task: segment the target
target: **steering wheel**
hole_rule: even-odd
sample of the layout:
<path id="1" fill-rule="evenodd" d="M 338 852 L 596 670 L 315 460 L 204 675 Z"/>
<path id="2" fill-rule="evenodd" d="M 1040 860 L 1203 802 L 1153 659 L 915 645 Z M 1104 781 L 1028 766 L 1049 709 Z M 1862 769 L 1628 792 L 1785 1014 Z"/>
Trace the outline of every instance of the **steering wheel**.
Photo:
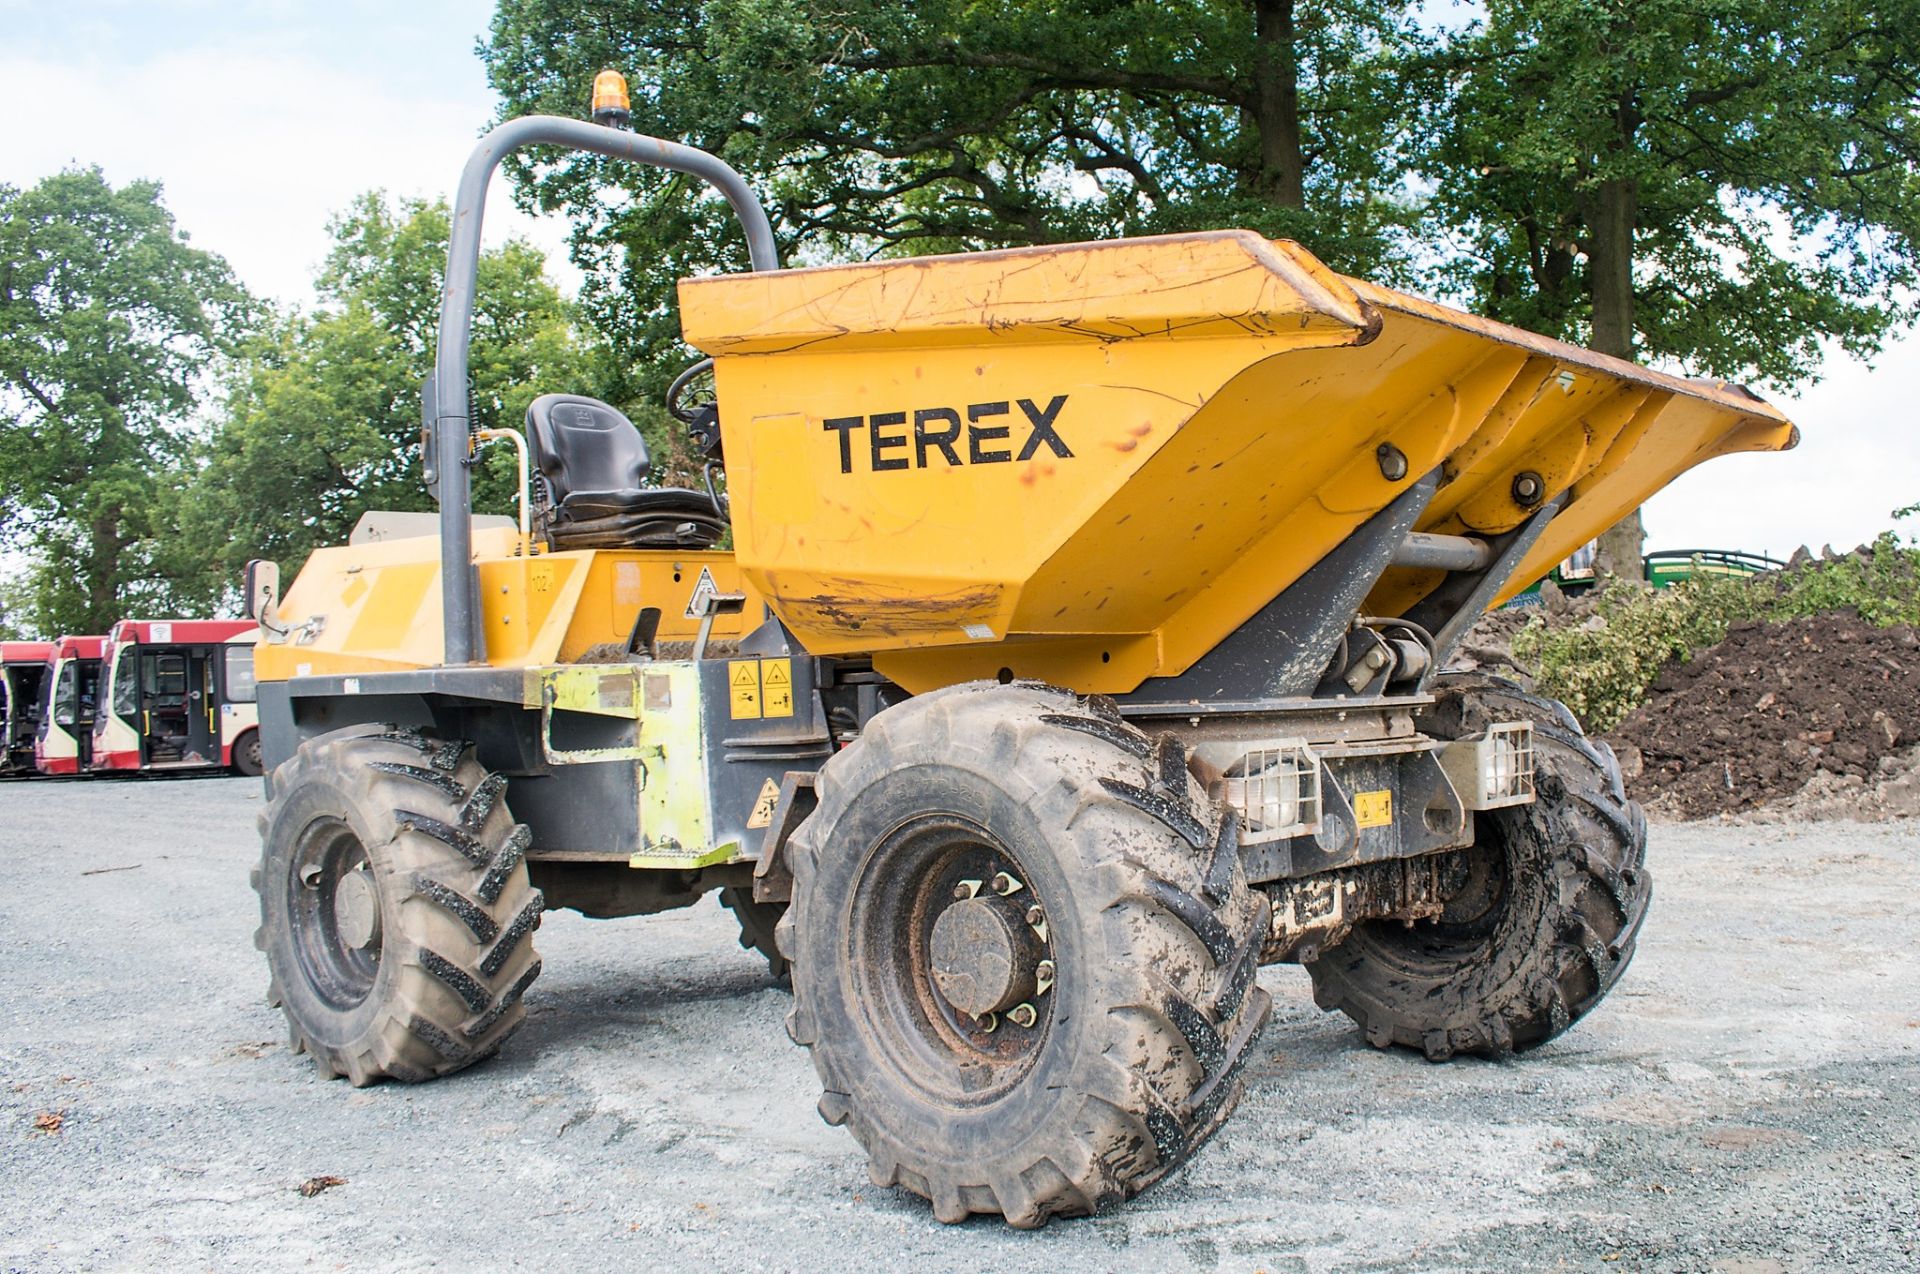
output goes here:
<path id="1" fill-rule="evenodd" d="M 690 366 L 677 376 L 666 391 L 665 406 L 670 415 L 685 424 L 689 436 L 703 458 L 703 474 L 707 495 L 722 518 L 730 518 L 730 501 L 715 489 L 714 468 L 723 463 L 717 401 L 711 376 L 714 364 L 712 358 L 705 358 Z M 706 381 L 704 390 L 696 396 L 690 389 L 704 377 Z"/>
<path id="2" fill-rule="evenodd" d="M 688 367 L 672 381 L 665 395 L 665 406 L 670 415 L 690 427 L 700 424 L 702 415 L 711 412 L 715 405 L 715 394 L 711 376 L 714 364 L 713 358 L 705 358 Z M 695 382 L 706 377 L 706 384 L 698 394 L 690 393 Z"/>

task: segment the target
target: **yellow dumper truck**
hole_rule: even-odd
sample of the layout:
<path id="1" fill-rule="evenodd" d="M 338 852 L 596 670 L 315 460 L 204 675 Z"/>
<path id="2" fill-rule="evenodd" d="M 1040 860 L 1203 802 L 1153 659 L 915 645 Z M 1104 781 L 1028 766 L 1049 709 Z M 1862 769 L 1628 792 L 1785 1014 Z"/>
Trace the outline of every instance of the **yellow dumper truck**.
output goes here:
<path id="1" fill-rule="evenodd" d="M 1338 275 L 1297 245 L 1232 231 L 784 271 L 765 215 L 740 176 L 709 155 L 602 123 L 533 116 L 500 126 L 470 159 L 460 189 L 423 450 L 440 533 L 316 551 L 283 597 L 270 567 L 249 571 L 268 777 L 257 934 L 296 1047 L 353 1084 L 438 1077 L 495 1053 L 522 1019 L 544 907 L 619 917 L 685 906 L 715 892 L 793 991 L 788 1030 L 818 1067 L 821 1115 L 858 1138 L 876 1181 L 925 1195 L 942 1221 L 992 1212 L 1021 1227 L 1094 1211 L 1137 1193 L 1192 1155 L 1235 1106 L 1243 1063 L 1270 1010 L 1259 965 L 1303 963 L 1322 1007 L 1346 1013 L 1374 1046 L 1503 1056 L 1554 1038 L 1597 1004 L 1626 968 L 1649 897 L 1644 824 L 1609 753 L 1561 705 L 1446 665 L 1463 629 L 1692 465 L 1727 452 L 1791 447 L 1795 428 L 1744 389 L 1666 376 Z M 684 337 L 710 358 L 711 396 L 677 381 L 670 404 L 726 484 L 654 489 L 642 437 L 616 408 L 548 386 L 526 421 L 521 525 L 474 525 L 468 488 L 467 339 L 484 191 L 501 156 L 526 144 L 559 144 L 712 181 L 741 217 L 755 270 L 679 284 Z"/>

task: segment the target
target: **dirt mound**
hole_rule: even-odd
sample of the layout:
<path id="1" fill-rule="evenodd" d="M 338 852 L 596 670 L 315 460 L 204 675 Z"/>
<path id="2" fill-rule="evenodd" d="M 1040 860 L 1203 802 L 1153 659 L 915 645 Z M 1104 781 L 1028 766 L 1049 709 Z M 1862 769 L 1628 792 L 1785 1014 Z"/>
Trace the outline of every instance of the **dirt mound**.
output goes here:
<path id="1" fill-rule="evenodd" d="M 1911 746 L 1920 741 L 1920 638 L 1911 627 L 1874 628 L 1849 611 L 1803 619 L 1735 624 L 1722 642 L 1664 670 L 1644 701 L 1611 733 L 1636 797 L 1661 812 L 1691 818 L 1754 810 L 1792 799 L 1813 781 L 1823 796 L 1863 795 L 1911 766 Z M 1862 816 L 1886 811 L 1861 809 Z"/>

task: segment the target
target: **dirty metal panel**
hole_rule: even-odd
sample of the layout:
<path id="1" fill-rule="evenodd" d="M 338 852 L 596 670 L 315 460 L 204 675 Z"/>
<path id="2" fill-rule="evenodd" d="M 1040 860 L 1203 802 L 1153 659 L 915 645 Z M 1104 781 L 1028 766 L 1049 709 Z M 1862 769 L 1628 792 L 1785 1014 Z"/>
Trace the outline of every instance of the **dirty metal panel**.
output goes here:
<path id="1" fill-rule="evenodd" d="M 1249 880 L 1256 882 L 1305 876 L 1359 864 L 1422 856 L 1470 840 L 1471 828 L 1464 808 L 1441 767 L 1436 745 L 1424 740 L 1407 750 L 1377 750 L 1322 757 L 1321 822 L 1316 833 L 1277 843 L 1248 845 L 1243 853 Z"/>
<path id="2" fill-rule="evenodd" d="M 780 793 L 790 773 L 816 771 L 832 753 L 824 708 L 817 690 L 820 663 L 811 657 L 782 655 L 707 661 L 701 666 L 704 697 L 708 706 L 704 720 L 709 837 L 715 846 L 729 849 L 728 861 L 757 858 L 777 810 Z"/>
<path id="3" fill-rule="evenodd" d="M 671 661 L 637 665 L 638 702 L 667 702 L 665 710 L 639 709 L 639 744 L 644 753 L 639 813 L 640 847 L 629 860 L 632 867 L 697 868 L 734 857 L 738 845 L 715 843 L 707 797 L 709 762 L 704 740 L 704 719 L 713 710 L 704 674 L 715 662 Z"/>

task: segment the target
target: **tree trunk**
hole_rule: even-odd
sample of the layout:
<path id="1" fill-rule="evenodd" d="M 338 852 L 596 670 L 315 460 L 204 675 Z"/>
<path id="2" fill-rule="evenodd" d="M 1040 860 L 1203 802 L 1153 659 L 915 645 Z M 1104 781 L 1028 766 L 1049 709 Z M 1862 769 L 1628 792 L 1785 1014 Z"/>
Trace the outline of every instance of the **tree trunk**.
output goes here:
<path id="1" fill-rule="evenodd" d="M 1635 299 L 1633 289 L 1634 236 L 1637 219 L 1637 184 L 1630 179 L 1615 179 L 1600 184 L 1590 220 L 1589 264 L 1591 279 L 1592 324 L 1591 347 L 1600 352 L 1631 361 L 1634 355 Z M 1644 525 L 1639 508 L 1600 535 L 1596 550 L 1596 570 L 1604 578 L 1643 579 Z"/>
<path id="2" fill-rule="evenodd" d="M 1255 184 L 1262 194 L 1282 206 L 1295 209 L 1305 208 L 1303 156 L 1300 119 L 1294 0 L 1255 0 L 1254 104 L 1253 121 L 1259 139 L 1261 168 Z"/>
<path id="3" fill-rule="evenodd" d="M 104 632 L 120 618 L 117 593 L 119 560 L 127 545 L 120 516 L 116 510 L 96 515 L 89 525 L 89 543 L 85 557 L 85 577 L 79 582 L 87 600 L 88 623 L 83 631 Z"/>

